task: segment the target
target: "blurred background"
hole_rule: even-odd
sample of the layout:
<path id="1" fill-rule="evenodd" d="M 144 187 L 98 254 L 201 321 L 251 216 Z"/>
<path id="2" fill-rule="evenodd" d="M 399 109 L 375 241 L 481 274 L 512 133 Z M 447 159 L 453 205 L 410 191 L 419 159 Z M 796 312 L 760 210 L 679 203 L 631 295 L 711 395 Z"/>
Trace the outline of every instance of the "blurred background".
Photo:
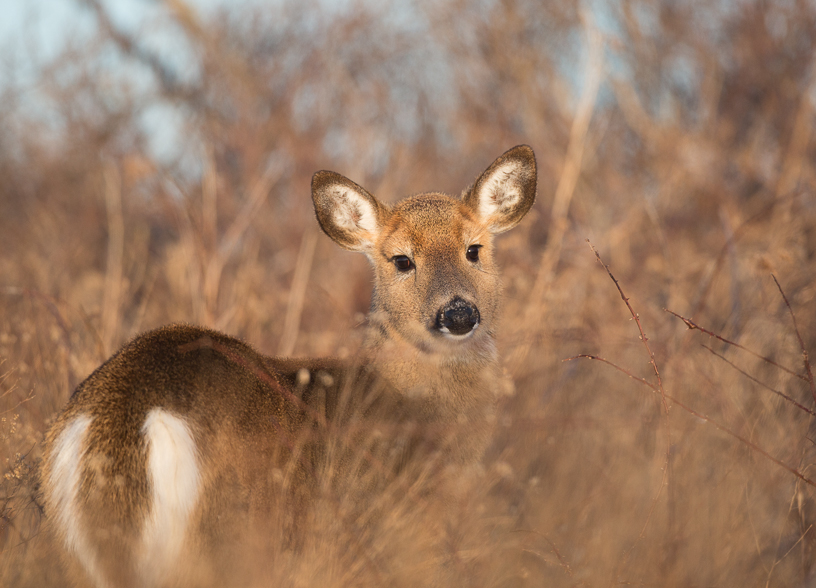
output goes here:
<path id="1" fill-rule="evenodd" d="M 806 352 L 816 340 L 816 144 L 813 139 L 816 86 L 816 5 L 806 0 L 543 2 L 532 0 L 284 0 L 5 1 L 0 22 L 0 443 L 4 472 L 0 496 L 0 585 L 61 586 L 66 581 L 44 535 L 36 478 L 42 435 L 75 386 L 125 341 L 144 330 L 178 320 L 207 325 L 244 339 L 268 355 L 354 355 L 370 300 L 371 275 L 364 258 L 338 249 L 317 228 L 310 198 L 310 177 L 320 168 L 341 172 L 386 201 L 426 190 L 460 194 L 500 153 L 521 142 L 533 146 L 539 164 L 538 201 L 522 225 L 498 241 L 505 288 L 498 344 L 515 389 L 502 398 L 497 431 L 479 488 L 438 517 L 415 509 L 395 509 L 393 528 L 381 529 L 383 552 L 323 553 L 307 566 L 287 565 L 257 573 L 256 585 L 389 586 L 815 586 L 813 386 Z M 587 244 L 587 238 L 609 266 L 648 336 L 648 351 L 618 290 Z M 690 330 L 669 309 L 745 348 Z M 578 354 L 598 355 L 628 372 L 592 359 L 564 360 Z"/>

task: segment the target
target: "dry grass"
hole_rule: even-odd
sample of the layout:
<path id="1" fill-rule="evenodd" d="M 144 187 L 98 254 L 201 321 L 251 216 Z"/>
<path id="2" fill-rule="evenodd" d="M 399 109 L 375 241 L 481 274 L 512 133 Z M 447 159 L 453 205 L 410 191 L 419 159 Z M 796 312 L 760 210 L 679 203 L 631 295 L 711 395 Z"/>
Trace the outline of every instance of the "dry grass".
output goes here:
<path id="1" fill-rule="evenodd" d="M 745 2 L 733 11 L 674 2 L 625 0 L 605 13 L 581 14 L 578 3 L 438 1 L 407 20 L 365 5 L 329 16 L 300 2 L 203 21 L 181 1 L 166 1 L 166 19 L 191 49 L 194 75 L 152 54 L 139 38 L 119 33 L 96 2 L 88 3 L 100 18 L 99 37 L 87 46 L 73 48 L 40 73 L 36 83 L 50 116 L 34 117 L 11 89 L 0 97 L 0 446 L 5 461 L 0 498 L 0 585 L 63 586 L 62 572 L 44 533 L 35 480 L 42 435 L 75 386 L 118 346 L 140 331 L 172 321 L 198 322 L 240 336 L 264 352 L 345 356 L 357 347 L 371 284 L 366 263 L 317 235 L 307 188 L 312 172 L 326 168 L 343 173 L 386 199 L 432 189 L 456 193 L 503 150 L 521 142 L 535 148 L 540 168 L 539 199 L 528 219 L 498 244 L 506 292 L 499 345 L 516 390 L 503 398 L 494 442 L 474 487 L 460 487 L 433 470 L 418 479 L 415 493 L 396 483 L 372 503 L 375 524 L 359 525 L 359 505 L 330 492 L 301 521 L 304 542 L 297 554 L 280 548 L 280 521 L 265 521 L 234 585 L 351 586 L 809 586 L 815 582 L 813 388 L 805 351 L 815 348 L 816 297 L 816 148 L 812 140 L 816 12 L 810 3 Z M 180 161 L 156 160 L 138 118 L 157 104 L 181 114 L 186 141 Z M 149 89 L 131 86 L 118 71 L 126 63 L 156 81 Z M 620 286 L 620 293 L 584 241 L 589 237 Z M 593 360 L 562 361 L 581 354 L 602 358 L 627 372 Z"/>

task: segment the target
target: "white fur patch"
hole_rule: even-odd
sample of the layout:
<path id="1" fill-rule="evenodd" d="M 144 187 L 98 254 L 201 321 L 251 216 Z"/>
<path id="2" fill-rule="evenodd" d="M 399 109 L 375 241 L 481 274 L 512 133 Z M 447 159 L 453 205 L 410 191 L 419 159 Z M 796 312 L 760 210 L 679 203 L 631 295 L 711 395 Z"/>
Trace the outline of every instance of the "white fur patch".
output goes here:
<path id="1" fill-rule="evenodd" d="M 522 197 L 521 186 L 519 182 L 518 175 L 521 170 L 521 164 L 516 161 L 508 161 L 491 173 L 482 186 L 479 195 L 479 213 L 482 219 L 486 219 L 497 213 L 503 213 L 518 205 Z"/>
<path id="2" fill-rule="evenodd" d="M 82 463 L 86 448 L 85 441 L 92 419 L 89 415 L 80 414 L 71 421 L 58 436 L 53 451 L 53 461 L 49 479 L 53 500 L 53 516 L 55 522 L 62 532 L 67 550 L 75 555 L 95 586 L 101 588 L 109 586 L 100 570 L 97 555 L 82 530 L 78 495 L 82 472 Z"/>
<path id="3" fill-rule="evenodd" d="M 184 420 L 162 409 L 153 409 L 148 415 L 141 430 L 147 443 L 147 471 L 151 492 L 151 506 L 144 530 L 139 573 L 145 586 L 156 586 L 163 582 L 177 564 L 186 535 L 191 513 L 196 504 L 200 489 L 200 475 L 195 442 L 191 432 Z"/>
<path id="4" fill-rule="evenodd" d="M 480 326 L 480 322 L 476 322 L 470 331 L 464 334 L 459 335 L 451 333 L 447 327 L 443 326 L 438 329 L 441 331 L 446 338 L 456 341 L 461 341 L 466 339 L 472 336 L 476 330 Z"/>
<path id="5" fill-rule="evenodd" d="M 377 220 L 376 213 L 370 202 L 354 190 L 337 185 L 332 191 L 335 205 L 331 211 L 337 226 L 350 232 L 366 231 L 374 235 L 377 230 Z"/>

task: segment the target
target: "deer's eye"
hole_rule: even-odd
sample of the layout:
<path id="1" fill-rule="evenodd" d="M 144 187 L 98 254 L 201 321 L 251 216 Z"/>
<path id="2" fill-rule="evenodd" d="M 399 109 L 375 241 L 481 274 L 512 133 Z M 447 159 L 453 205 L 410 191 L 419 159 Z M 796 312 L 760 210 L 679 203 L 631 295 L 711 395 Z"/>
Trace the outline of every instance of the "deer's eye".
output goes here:
<path id="1" fill-rule="evenodd" d="M 399 255 L 392 258 L 396 268 L 401 272 L 406 272 L 412 269 L 414 266 L 413 262 L 407 256 Z"/>
<path id="2" fill-rule="evenodd" d="M 473 262 L 477 262 L 479 259 L 479 251 L 482 246 L 480 245 L 472 245 L 467 248 L 466 257 L 469 261 Z"/>

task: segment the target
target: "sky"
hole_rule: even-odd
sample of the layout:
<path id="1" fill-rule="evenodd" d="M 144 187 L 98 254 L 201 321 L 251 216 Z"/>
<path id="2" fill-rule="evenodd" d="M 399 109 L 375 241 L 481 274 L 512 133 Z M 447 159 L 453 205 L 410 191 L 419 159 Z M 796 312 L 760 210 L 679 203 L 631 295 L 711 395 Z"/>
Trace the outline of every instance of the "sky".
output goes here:
<path id="1" fill-rule="evenodd" d="M 95 14 L 82 0 L 0 0 L 0 91 L 12 86 L 27 109 L 26 113 L 47 121 L 49 105 L 37 88 L 39 68 L 61 54 L 67 46 L 81 47 L 94 37 L 96 30 Z M 139 43 L 171 65 L 176 74 L 195 76 L 197 60 L 190 55 L 184 36 L 172 30 L 174 19 L 163 17 L 168 10 L 162 0 L 98 0 L 104 5 L 116 28 L 138 39 Z M 183 125 L 179 114 L 166 105 L 154 103 L 140 113 L 141 124 L 148 138 L 151 155 L 161 161 L 168 162 L 176 157 L 184 147 Z M 280 4 L 283 0 L 184 0 L 206 20 L 220 9 L 227 7 L 231 9 Z M 116 51 L 112 51 L 106 65 L 113 64 L 118 74 L 122 73 L 133 86 L 148 88 L 156 79 L 134 60 L 125 61 Z M 391 2 L 390 16 L 397 19 L 392 25 L 404 28 L 414 23 L 415 3 L 411 0 Z M 350 0 L 319 0 L 322 12 L 344 11 L 351 6 Z M 564 76 L 574 84 L 579 95 L 582 68 L 566 62 Z M 376 4 L 383 0 L 368 0 Z"/>
<path id="2" fill-rule="evenodd" d="M 57 55 L 66 43 L 90 34 L 93 28 L 93 20 L 90 9 L 84 6 L 83 0 L 0 0 L 0 60 L 5 60 L 12 56 L 18 59 L 29 59 L 33 57 L 48 59 Z M 162 9 L 160 0 L 100 0 L 112 16 L 119 27 L 126 31 L 132 31 L 140 27 L 146 20 L 159 14 Z M 224 6 L 232 7 L 270 4 L 279 0 L 185 0 L 188 4 L 206 16 Z M 336 7 L 346 5 L 345 0 L 325 0 L 324 4 Z"/>
<path id="3" fill-rule="evenodd" d="M 91 10 L 80 0 L 0 0 L 0 89 L 13 87 L 29 106 L 29 110 L 47 116 L 48 106 L 39 96 L 36 84 L 38 70 L 56 57 L 69 45 L 80 46 L 92 38 L 95 31 L 95 18 Z M 139 37 L 144 42 L 149 36 L 148 45 L 160 53 L 169 52 L 175 56 L 183 55 L 183 48 L 177 47 L 178 36 L 169 34 L 168 29 L 150 25 L 159 21 L 164 9 L 161 2 L 154 0 L 101 0 L 118 29 L 131 33 L 140 32 Z M 153 155 L 161 159 L 173 157 L 178 137 L 174 129 L 178 127 L 172 113 L 158 109 L 144 113 L 142 122 L 151 138 Z M 259 3 L 263 0 L 188 0 L 189 4 L 201 11 L 202 17 L 224 5 Z M 122 65 L 134 68 L 129 77 L 134 81 L 150 78 L 130 64 Z"/>
<path id="4" fill-rule="evenodd" d="M 26 68 L 40 64 L 58 55 L 67 43 L 79 42 L 93 34 L 94 19 L 89 8 L 80 0 L 0 0 L 2 7 L 0 22 L 0 61 L 6 69 L 10 61 L 16 66 Z M 102 0 L 118 27 L 129 32 L 136 30 L 161 12 L 161 3 L 154 0 Z M 204 14 L 226 4 L 235 5 L 237 0 L 188 0 L 189 4 L 200 10 Z M 257 3 L 261 0 L 238 0 L 242 4 Z"/>
<path id="5" fill-rule="evenodd" d="M 94 11 L 81 0 L 0 0 L 0 91 L 12 88 L 26 112 L 44 120 L 48 120 L 49 104 L 38 89 L 39 70 L 71 46 L 81 47 L 92 39 L 96 31 Z M 194 67 L 185 67 L 185 54 L 189 49 L 184 43 L 184 35 L 176 34 L 172 27 L 173 19 L 164 17 L 168 10 L 162 0 L 100 0 L 117 29 L 134 37 L 146 48 L 159 55 L 168 63 L 182 66 L 175 68 L 176 73 L 194 72 Z M 167 161 L 174 158 L 182 147 L 178 114 L 157 104 L 142 113 L 142 124 L 150 141 L 152 156 Z M 231 9 L 274 5 L 282 0 L 183 0 L 205 20 L 224 6 Z M 152 76 L 132 61 L 116 63 L 121 57 L 112 51 L 110 57 L 132 84 L 151 84 Z M 320 0 L 327 12 L 347 9 L 349 4 L 348 0 Z"/>

